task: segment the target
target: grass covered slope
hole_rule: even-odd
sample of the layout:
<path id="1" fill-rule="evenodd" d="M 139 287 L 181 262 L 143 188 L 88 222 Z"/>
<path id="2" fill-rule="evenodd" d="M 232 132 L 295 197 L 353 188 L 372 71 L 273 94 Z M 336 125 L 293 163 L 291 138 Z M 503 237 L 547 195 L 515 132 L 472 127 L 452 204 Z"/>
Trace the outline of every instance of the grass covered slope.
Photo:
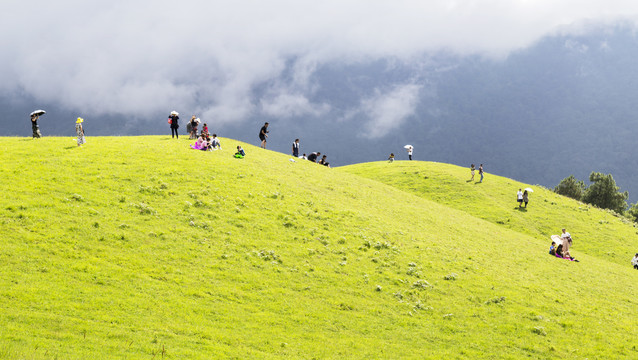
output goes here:
<path id="1" fill-rule="evenodd" d="M 547 242 L 528 231 L 518 232 L 416 194 L 336 169 L 329 169 L 305 161 L 291 162 L 287 156 L 244 144 L 248 156 L 240 161 L 231 157 L 237 142 L 222 138 L 223 151 L 207 152 L 188 150 L 187 141 L 158 137 L 92 137 L 84 148 L 76 148 L 70 138 L 17 139 L 0 137 L 0 191 L 0 334 L 0 358 L 176 358 L 513 358 L 635 358 L 638 354 L 635 318 L 638 272 L 607 258 L 583 251 L 580 264 L 557 260 L 545 254 Z M 566 208 L 563 216 L 574 217 L 574 210 Z"/>
<path id="2" fill-rule="evenodd" d="M 338 170 L 376 180 L 396 188 L 459 210 L 503 227 L 544 240 L 543 245 L 537 252 L 544 252 L 551 242 L 549 235 L 560 234 L 563 227 L 572 234 L 574 245 L 570 250 L 576 258 L 583 253 L 622 265 L 628 265 L 630 260 L 638 249 L 638 232 L 631 222 L 614 216 L 610 213 L 562 196 L 540 186 L 532 186 L 534 192 L 529 194 L 530 201 L 527 208 L 519 208 L 516 198 L 517 189 L 530 186 L 514 180 L 487 173 L 482 183 L 477 183 L 480 178 L 477 169 L 474 181 L 470 181 L 470 169 L 442 163 L 414 161 L 398 161 L 393 163 L 381 162 L 357 164 L 340 168 Z"/>

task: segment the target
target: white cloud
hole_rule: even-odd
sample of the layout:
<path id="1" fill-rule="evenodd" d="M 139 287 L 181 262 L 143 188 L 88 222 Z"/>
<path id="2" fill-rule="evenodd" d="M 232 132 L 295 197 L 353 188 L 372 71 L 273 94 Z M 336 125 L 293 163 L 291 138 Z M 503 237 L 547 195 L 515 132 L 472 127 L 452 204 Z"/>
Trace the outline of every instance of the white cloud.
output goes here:
<path id="1" fill-rule="evenodd" d="M 371 61 L 388 57 L 408 60 L 425 52 L 444 50 L 459 54 L 484 54 L 490 56 L 503 56 L 515 49 L 526 47 L 542 36 L 584 19 L 613 21 L 619 18 L 634 18 L 638 12 L 638 1 L 519 0 L 397 0 L 393 1 L 343 0 L 310 1 L 306 0 L 158 1 L 124 0 L 100 1 L 61 0 L 53 2 L 42 0 L 4 0 L 0 4 L 3 19 L 0 44 L 4 54 L 0 58 L 0 94 L 18 94 L 32 96 L 41 102 L 57 103 L 73 109 L 91 108 L 95 115 L 113 112 L 150 117 L 175 109 L 209 115 L 221 123 L 241 120 L 260 111 L 273 116 L 320 114 L 330 110 L 330 104 L 312 104 L 308 99 L 317 90 L 311 79 L 318 66 L 331 62 Z M 253 99 L 255 87 L 275 83 L 264 99 Z M 375 116 L 381 129 L 389 126 L 382 116 Z M 281 79 L 291 62 L 293 71 L 289 79 Z"/>
<path id="2" fill-rule="evenodd" d="M 261 99 L 261 106 L 263 113 L 269 116 L 285 118 L 292 117 L 309 115 L 315 117 L 319 116 L 326 113 L 330 110 L 330 106 L 327 104 L 313 104 L 304 96 L 300 94 L 281 94 L 273 98 L 265 99 Z"/>
<path id="3" fill-rule="evenodd" d="M 403 84 L 405 85 L 396 86 L 385 92 L 376 89 L 373 96 L 363 99 L 357 110 L 351 110 L 346 117 L 351 119 L 358 115 L 363 115 L 367 121 L 363 128 L 363 136 L 373 139 L 378 138 L 399 127 L 411 116 L 414 115 L 416 107 L 419 102 L 419 94 L 421 86 L 413 84 Z"/>

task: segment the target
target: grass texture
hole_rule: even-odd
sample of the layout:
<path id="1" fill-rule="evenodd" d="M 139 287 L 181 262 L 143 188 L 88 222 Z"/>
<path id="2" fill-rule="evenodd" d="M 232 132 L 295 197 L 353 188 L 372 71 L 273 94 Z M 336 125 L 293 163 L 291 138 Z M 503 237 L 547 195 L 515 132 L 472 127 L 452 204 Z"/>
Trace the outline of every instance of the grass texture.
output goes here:
<path id="1" fill-rule="evenodd" d="M 514 208 L 516 190 L 527 185 L 488 174 L 482 184 L 468 183 L 469 171 L 451 165 L 421 162 L 370 163 L 332 169 L 229 139 L 222 139 L 223 150 L 211 152 L 190 150 L 185 139 L 150 137 L 89 137 L 87 144 L 79 149 L 70 138 L 0 138 L 0 359 L 205 359 L 218 358 L 257 359 L 286 358 L 315 359 L 509 359 L 532 358 L 594 359 L 638 357 L 638 332 L 635 321 L 638 272 L 628 265 L 638 242 L 635 228 L 610 214 L 558 196 L 536 186 L 526 212 Z M 549 237 L 565 226 L 574 236 L 573 252 L 579 264 L 548 256 Z M 245 159 L 232 158 L 236 145 L 242 145 L 248 154 Z"/>

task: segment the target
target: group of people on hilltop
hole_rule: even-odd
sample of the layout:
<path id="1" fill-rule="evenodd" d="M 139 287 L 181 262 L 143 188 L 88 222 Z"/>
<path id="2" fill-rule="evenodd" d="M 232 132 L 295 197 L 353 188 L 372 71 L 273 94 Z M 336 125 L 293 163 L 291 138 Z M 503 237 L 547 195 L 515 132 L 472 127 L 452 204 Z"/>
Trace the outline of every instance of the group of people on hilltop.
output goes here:
<path id="1" fill-rule="evenodd" d="M 76 121 L 75 128 L 76 133 L 77 137 L 77 143 L 78 147 L 86 143 L 85 133 L 83 123 L 85 119 L 78 117 Z M 30 117 L 32 128 L 32 138 L 34 139 L 43 137 L 39 128 L 38 122 L 40 115 L 45 113 L 43 110 L 38 113 L 31 113 Z"/>
<path id="2" fill-rule="evenodd" d="M 196 140 L 194 144 L 190 145 L 191 148 L 197 150 L 209 151 L 222 149 L 220 141 L 217 137 L 217 134 L 210 134 L 207 124 L 204 123 L 200 133 L 197 133 L 200 120 L 193 114 L 187 125 L 187 130 L 189 133 L 189 139 Z M 167 119 L 171 129 L 172 138 L 179 138 L 178 128 L 179 130 L 179 115 L 176 111 L 172 111 Z"/>
<path id="3" fill-rule="evenodd" d="M 321 152 L 313 152 L 308 155 L 304 153 L 300 157 L 299 153 L 300 147 L 300 141 L 297 137 L 292 144 L 292 155 L 294 158 L 298 158 L 306 160 L 323 165 L 327 167 L 331 167 L 327 159 L 327 155 L 322 155 Z"/>

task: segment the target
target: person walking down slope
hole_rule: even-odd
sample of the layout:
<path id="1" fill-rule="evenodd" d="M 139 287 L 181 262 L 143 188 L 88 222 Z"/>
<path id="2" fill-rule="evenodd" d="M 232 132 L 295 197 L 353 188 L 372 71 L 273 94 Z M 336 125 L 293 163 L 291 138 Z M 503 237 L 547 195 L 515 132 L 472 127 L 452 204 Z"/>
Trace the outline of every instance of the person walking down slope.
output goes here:
<path id="1" fill-rule="evenodd" d="M 470 167 L 471 173 L 471 177 L 470 181 L 473 181 L 474 180 L 475 172 L 475 165 L 473 164 L 471 164 L 471 169 Z"/>
<path id="2" fill-rule="evenodd" d="M 300 149 L 299 139 L 295 139 L 295 140 L 292 145 L 292 156 L 298 158 L 299 156 L 299 147 Z"/>
<path id="3" fill-rule="evenodd" d="M 39 118 L 39 116 L 37 115 L 31 115 L 32 130 L 32 134 L 33 138 L 41 138 L 41 133 L 38 126 L 37 121 Z"/>
<path id="4" fill-rule="evenodd" d="M 265 123 L 260 130 L 259 134 L 259 138 L 261 141 L 261 148 L 266 149 L 266 140 L 268 136 L 269 131 L 267 130 L 270 123 L 266 122 Z"/>
<path id="5" fill-rule="evenodd" d="M 478 171 L 479 169 L 480 181 L 478 182 L 482 183 L 484 177 L 483 164 L 480 164 L 479 168 Z"/>
<path id="6" fill-rule="evenodd" d="M 168 118 L 168 122 L 170 125 L 172 136 L 172 138 L 178 138 L 178 130 L 179 126 L 178 121 L 179 119 L 178 114 L 176 111 L 172 111 Z"/>
<path id="7" fill-rule="evenodd" d="M 633 258 L 631 263 L 632 263 L 634 269 L 638 270 L 638 253 L 636 253 L 634 258 Z"/>
<path id="8" fill-rule="evenodd" d="M 517 200 L 519 208 L 523 207 L 522 206 L 523 198 L 523 194 L 522 189 L 519 188 L 518 192 L 517 193 Z"/>
<path id="9" fill-rule="evenodd" d="M 77 137 L 77 145 L 80 146 L 86 142 L 84 132 L 83 124 L 82 124 L 84 120 L 80 117 L 78 117 L 76 121 L 76 126 L 75 126 Z"/>
<path id="10" fill-rule="evenodd" d="M 526 189 L 523 193 L 523 197 L 524 207 L 526 208 L 528 204 L 529 200 L 529 195 L 527 190 Z"/>

